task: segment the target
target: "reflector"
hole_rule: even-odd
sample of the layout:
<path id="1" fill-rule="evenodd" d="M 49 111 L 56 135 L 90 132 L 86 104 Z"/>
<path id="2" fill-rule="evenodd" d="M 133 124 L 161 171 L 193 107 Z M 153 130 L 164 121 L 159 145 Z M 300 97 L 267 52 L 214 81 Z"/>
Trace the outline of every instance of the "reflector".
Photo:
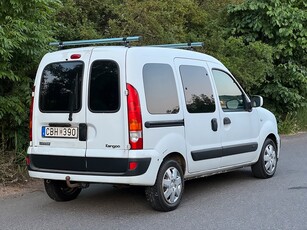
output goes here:
<path id="1" fill-rule="evenodd" d="M 138 163 L 136 162 L 129 162 L 129 170 L 135 170 L 137 167 Z"/>
<path id="2" fill-rule="evenodd" d="M 29 166 L 30 164 L 30 160 L 29 156 L 26 156 L 25 161 L 26 159 L 26 165 Z"/>

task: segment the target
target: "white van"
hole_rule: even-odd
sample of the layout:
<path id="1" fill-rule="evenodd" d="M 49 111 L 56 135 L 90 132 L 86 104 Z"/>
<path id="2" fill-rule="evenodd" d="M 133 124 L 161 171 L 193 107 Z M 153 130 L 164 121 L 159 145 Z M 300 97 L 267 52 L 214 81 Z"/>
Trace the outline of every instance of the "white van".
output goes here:
<path id="1" fill-rule="evenodd" d="M 163 47 L 95 46 L 62 50 L 46 54 L 41 61 L 37 73 L 32 96 L 30 131 L 30 145 L 28 149 L 27 162 L 30 177 L 43 178 L 47 194 L 56 201 L 68 201 L 76 198 L 82 189 L 92 183 L 105 183 L 144 186 L 147 199 L 155 210 L 168 211 L 177 208 L 182 198 L 185 180 L 219 173 L 251 165 L 253 174 L 259 178 L 271 178 L 275 173 L 280 150 L 280 140 L 274 115 L 262 107 L 263 102 L 260 96 L 249 98 L 227 68 L 218 60 L 205 54 L 187 50 Z M 87 44 L 91 42 L 78 41 L 73 43 L 60 43 L 59 46 Z M 101 41 L 112 42 L 112 39 L 102 39 Z M 126 43 L 131 38 L 125 38 Z"/>

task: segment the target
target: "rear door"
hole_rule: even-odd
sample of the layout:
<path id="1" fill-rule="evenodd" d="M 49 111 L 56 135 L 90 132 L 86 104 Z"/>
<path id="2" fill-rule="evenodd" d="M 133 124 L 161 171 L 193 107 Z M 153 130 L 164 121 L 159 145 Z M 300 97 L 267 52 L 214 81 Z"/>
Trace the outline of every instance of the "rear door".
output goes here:
<path id="1" fill-rule="evenodd" d="M 187 149 L 188 169 L 190 173 L 212 170 L 217 169 L 220 165 L 221 158 L 220 157 L 222 149 L 221 148 L 219 116 L 219 112 L 216 106 L 216 102 L 211 80 L 208 73 L 208 69 L 206 63 L 202 61 L 183 59 L 176 59 L 175 61 L 177 69 L 182 82 L 182 90 L 186 106 L 184 109 L 184 116 L 185 132 Z"/>
<path id="2" fill-rule="evenodd" d="M 34 114 L 33 119 L 33 146 L 37 149 L 37 153 L 48 157 L 41 156 L 40 160 L 46 163 L 39 166 L 52 169 L 75 170 L 85 170 L 85 165 L 84 161 L 86 146 L 86 141 L 83 135 L 84 131 L 86 105 L 86 101 L 83 96 L 86 89 L 85 81 L 88 70 L 88 64 L 91 52 L 90 48 L 76 51 L 71 50 L 56 52 L 46 55 L 40 65 L 35 86 Z M 64 163 L 64 156 L 69 156 L 77 160 Z M 50 158 L 50 156 L 63 156 L 56 158 Z"/>
<path id="3" fill-rule="evenodd" d="M 88 129 L 86 158 L 87 160 L 87 171 L 110 173 L 124 173 L 127 169 L 128 154 L 127 145 L 128 139 L 126 102 L 125 69 L 125 59 L 127 48 L 123 47 L 102 47 L 94 49 L 90 61 L 90 67 L 88 83 L 88 104 L 86 110 L 86 117 Z"/>

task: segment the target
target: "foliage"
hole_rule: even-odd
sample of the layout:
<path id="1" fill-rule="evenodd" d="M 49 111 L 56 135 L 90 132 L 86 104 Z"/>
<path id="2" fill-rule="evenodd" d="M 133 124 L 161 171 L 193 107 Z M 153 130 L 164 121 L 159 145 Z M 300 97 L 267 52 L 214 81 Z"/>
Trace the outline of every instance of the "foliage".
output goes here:
<path id="1" fill-rule="evenodd" d="M 306 63 L 307 58 L 305 54 L 307 49 L 307 42 L 306 38 L 307 34 L 307 6 L 298 9 L 297 4 L 303 1 L 281 0 L 272 1 L 258 0 L 248 0 L 242 4 L 231 7 L 229 11 L 233 27 L 232 33 L 235 34 L 244 35 L 247 42 L 258 40 L 262 41 L 275 47 L 275 57 L 281 63 L 287 62 L 291 58 L 296 60 L 301 59 L 299 62 L 301 64 Z"/>
<path id="2" fill-rule="evenodd" d="M 270 45 L 273 50 L 273 56 L 274 70 L 267 74 L 261 88 L 263 88 L 262 93 L 269 101 L 270 106 L 279 114 L 286 116 L 288 112 L 297 111 L 299 108 L 306 107 L 307 89 L 307 5 L 304 1 L 280 0 L 273 1 L 257 0 L 248 0 L 243 3 L 229 8 L 229 19 L 233 35 L 243 37 L 246 44 L 257 41 Z"/>
<path id="3" fill-rule="evenodd" d="M 70 40 L 89 39 L 102 38 L 108 36 L 108 20 L 113 17 L 113 13 L 112 8 L 114 1 L 108 0 L 104 1 L 94 0 L 62 0 L 63 6 L 56 14 L 56 19 L 58 22 L 58 26 L 56 32 L 55 39 L 63 41 Z"/>
<path id="4" fill-rule="evenodd" d="M 244 42 L 242 37 L 230 37 L 225 39 L 216 37 L 216 39 L 210 42 L 210 48 L 213 50 L 208 52 L 211 53 L 225 64 L 235 76 L 245 89 L 247 93 L 251 94 L 261 94 L 261 87 L 265 80 L 265 76 L 273 71 L 274 66 L 273 65 L 272 52 L 273 54 L 272 48 L 269 46 L 260 42 L 250 42 L 247 46 Z"/>
<path id="5" fill-rule="evenodd" d="M 133 0 L 124 0 L 120 2 L 120 4 L 114 6 L 114 12 L 117 17 L 109 20 L 109 28 L 110 36 L 118 37 L 136 35 L 142 35 L 144 38 L 143 44 L 156 44 L 171 43 L 189 41 L 195 36 L 195 32 L 199 27 L 203 27 L 206 13 L 200 9 L 194 0 L 177 0 L 179 1 L 165 0 L 158 1 L 152 0 L 145 1 Z"/>
<path id="6" fill-rule="evenodd" d="M 52 24 L 53 26 L 52 16 L 59 4 L 59 2 L 51 0 L 30 0 L 26 1 L 14 0 L 0 1 L 0 97 L 0 134 L 1 152 L 12 150 L 18 151 L 25 148 L 28 130 L 28 111 L 30 96 L 30 86 L 38 63 L 40 58 L 47 50 L 47 41 L 52 39 Z"/>
<path id="7" fill-rule="evenodd" d="M 293 112 L 289 112 L 285 117 L 286 118 L 280 119 L 279 125 L 278 123 L 279 132 L 285 134 L 294 134 L 300 131 L 305 132 L 307 131 L 307 107 L 302 107 L 304 108 L 301 108 L 297 111 Z"/>
<path id="8" fill-rule="evenodd" d="M 297 115 L 296 113 L 288 113 L 281 121 L 281 118 L 278 124 L 278 129 L 280 133 L 287 134 L 293 134 L 297 133 L 300 129 L 300 126 L 299 128 L 296 114 Z"/>
<path id="9" fill-rule="evenodd" d="M 227 26 L 228 22 L 226 7 L 230 4 L 238 4 L 244 1 L 242 0 L 218 0 L 214 1 L 199 1 L 199 7 L 201 10 L 206 12 L 206 17 L 203 22 L 203 26 L 195 29 L 197 33 L 196 32 L 195 40 L 205 41 L 205 47 L 203 51 L 221 60 L 225 65 L 240 82 L 248 94 L 262 94 L 261 84 L 265 81 L 266 75 L 272 72 L 274 67 L 273 62 L 273 50 L 271 46 L 258 41 L 247 43 L 245 42 L 243 37 L 238 36 L 234 37 Z"/>

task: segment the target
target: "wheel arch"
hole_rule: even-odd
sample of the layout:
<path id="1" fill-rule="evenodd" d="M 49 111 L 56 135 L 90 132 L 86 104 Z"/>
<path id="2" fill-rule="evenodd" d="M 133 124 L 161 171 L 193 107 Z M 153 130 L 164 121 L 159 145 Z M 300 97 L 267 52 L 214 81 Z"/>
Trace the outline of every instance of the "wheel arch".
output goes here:
<path id="1" fill-rule="evenodd" d="M 184 189 L 184 173 L 186 168 L 185 163 L 184 157 L 178 152 L 170 152 L 170 153 L 165 155 L 165 156 L 161 162 L 155 184 L 152 186 L 148 186 L 145 188 L 145 192 L 147 200 L 155 210 L 162 211 L 171 211 L 177 208 L 181 201 Z M 179 172 L 174 173 L 171 171 L 175 171 L 174 166 Z M 166 175 L 168 175 L 167 179 L 164 179 Z M 171 197 L 174 197 L 173 201 Z M 174 175 L 170 177 L 169 175 Z M 165 182 L 167 180 L 170 182 Z"/>
<path id="2" fill-rule="evenodd" d="M 280 141 L 280 137 L 278 133 L 278 128 L 276 119 L 273 113 L 261 107 L 257 108 L 261 123 L 259 133 L 259 137 L 258 144 L 261 145 L 261 149 L 266 139 L 270 138 L 275 144 L 277 148 L 277 158 L 279 158 L 280 149 L 281 145 Z"/>
<path id="3" fill-rule="evenodd" d="M 276 137 L 276 135 L 272 133 L 271 133 L 265 138 L 264 142 L 266 139 L 271 139 L 274 143 L 276 145 L 277 151 L 277 158 L 279 158 L 280 148 L 280 138 L 278 137 Z"/>
<path id="4" fill-rule="evenodd" d="M 168 160 L 172 159 L 178 162 L 181 167 L 183 174 L 184 175 L 185 175 L 186 169 L 186 161 L 182 154 L 181 154 L 177 152 L 172 152 L 168 154 L 163 158 L 163 160 L 161 164 L 162 166 L 162 163 Z"/>

